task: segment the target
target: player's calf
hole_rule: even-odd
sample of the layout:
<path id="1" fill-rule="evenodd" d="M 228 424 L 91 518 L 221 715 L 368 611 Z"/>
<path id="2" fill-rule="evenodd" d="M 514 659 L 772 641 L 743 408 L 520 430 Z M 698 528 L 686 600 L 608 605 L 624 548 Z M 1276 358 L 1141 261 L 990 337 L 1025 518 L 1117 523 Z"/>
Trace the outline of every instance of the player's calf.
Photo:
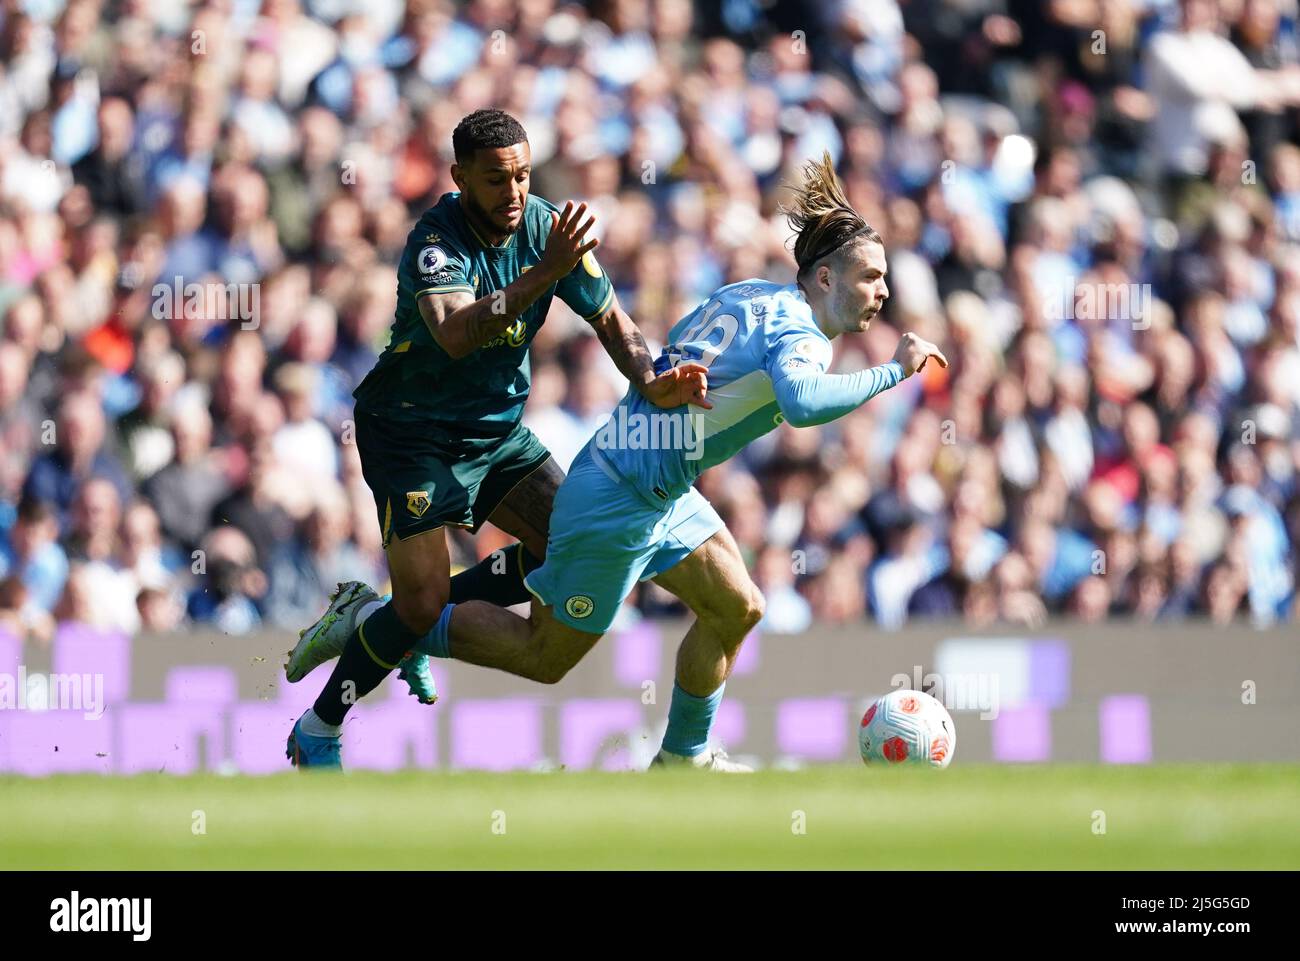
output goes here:
<path id="1" fill-rule="evenodd" d="M 448 644 L 437 650 L 428 636 L 420 642 L 418 649 L 439 657 L 452 657 L 460 661 L 501 670 L 544 684 L 557 684 L 601 638 L 602 634 L 580 631 L 554 618 L 553 609 L 536 602 L 528 620 L 491 604 L 472 601 L 454 605 L 454 615 L 449 619 Z"/>
<path id="2" fill-rule="evenodd" d="M 681 598 L 697 616 L 679 648 L 668 722 L 657 764 L 676 763 L 683 758 L 698 766 L 725 771 L 721 758 L 715 764 L 708 740 L 728 679 L 746 635 L 760 622 L 765 608 L 762 594 L 750 578 L 738 547 L 725 527 L 694 550 L 685 559 L 658 576 L 656 582 Z"/>

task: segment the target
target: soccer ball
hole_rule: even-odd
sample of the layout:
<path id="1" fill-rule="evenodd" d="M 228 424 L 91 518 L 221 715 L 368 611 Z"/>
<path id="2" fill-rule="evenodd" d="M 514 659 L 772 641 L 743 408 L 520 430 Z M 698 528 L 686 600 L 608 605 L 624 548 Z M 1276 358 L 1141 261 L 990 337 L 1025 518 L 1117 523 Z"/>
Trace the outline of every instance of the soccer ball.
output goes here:
<path id="1" fill-rule="evenodd" d="M 865 712 L 859 728 L 859 745 L 862 758 L 867 764 L 878 764 L 882 762 L 928 764 L 938 768 L 947 768 L 955 751 L 956 741 L 955 727 L 948 712 L 940 701 L 928 694 L 913 690 L 895 690 L 876 699 Z"/>

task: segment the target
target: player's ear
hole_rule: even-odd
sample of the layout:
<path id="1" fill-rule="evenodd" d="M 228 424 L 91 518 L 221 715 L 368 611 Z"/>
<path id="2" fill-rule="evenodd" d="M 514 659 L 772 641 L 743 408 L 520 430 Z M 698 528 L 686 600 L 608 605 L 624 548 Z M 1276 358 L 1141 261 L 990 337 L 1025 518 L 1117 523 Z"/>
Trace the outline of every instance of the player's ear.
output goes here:
<path id="1" fill-rule="evenodd" d="M 831 270 L 829 265 L 824 264 L 817 268 L 817 282 L 819 287 L 829 294 L 832 284 Z"/>
<path id="2" fill-rule="evenodd" d="M 453 162 L 450 168 L 450 173 L 455 184 L 460 191 L 464 192 L 464 170 L 458 163 Z"/>

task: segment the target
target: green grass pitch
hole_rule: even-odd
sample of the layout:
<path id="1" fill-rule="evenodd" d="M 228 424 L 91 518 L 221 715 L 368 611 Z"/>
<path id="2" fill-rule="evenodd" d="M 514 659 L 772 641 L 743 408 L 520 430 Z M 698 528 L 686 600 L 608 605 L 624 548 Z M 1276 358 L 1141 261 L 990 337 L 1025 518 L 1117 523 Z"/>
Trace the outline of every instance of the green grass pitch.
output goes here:
<path id="1" fill-rule="evenodd" d="M 0 778 L 0 868 L 73 869 L 395 868 L 400 869 L 691 869 L 1300 869 L 1300 764 L 1265 765 L 1049 766 L 959 766 L 943 772 L 835 766 L 728 776 L 679 771 L 640 773 L 359 773 L 246 777 L 194 776 Z"/>

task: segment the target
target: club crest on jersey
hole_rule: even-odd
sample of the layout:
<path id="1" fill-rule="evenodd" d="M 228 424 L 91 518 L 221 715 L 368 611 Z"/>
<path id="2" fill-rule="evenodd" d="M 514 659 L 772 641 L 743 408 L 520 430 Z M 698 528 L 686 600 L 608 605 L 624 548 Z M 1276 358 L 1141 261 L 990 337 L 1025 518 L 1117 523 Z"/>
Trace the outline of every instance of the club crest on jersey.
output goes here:
<path id="1" fill-rule="evenodd" d="M 583 595 L 573 595 L 565 603 L 565 610 L 572 617 L 576 619 L 582 619 L 591 615 L 594 610 L 594 602 L 589 596 Z"/>
<path id="2" fill-rule="evenodd" d="M 418 255 L 417 262 L 420 273 L 427 276 L 434 275 L 443 269 L 448 261 L 446 253 L 439 247 L 435 245 L 423 247 Z"/>
<path id="3" fill-rule="evenodd" d="M 431 505 L 431 499 L 429 493 L 424 490 L 406 492 L 407 502 L 407 509 L 416 517 L 422 517 Z"/>

